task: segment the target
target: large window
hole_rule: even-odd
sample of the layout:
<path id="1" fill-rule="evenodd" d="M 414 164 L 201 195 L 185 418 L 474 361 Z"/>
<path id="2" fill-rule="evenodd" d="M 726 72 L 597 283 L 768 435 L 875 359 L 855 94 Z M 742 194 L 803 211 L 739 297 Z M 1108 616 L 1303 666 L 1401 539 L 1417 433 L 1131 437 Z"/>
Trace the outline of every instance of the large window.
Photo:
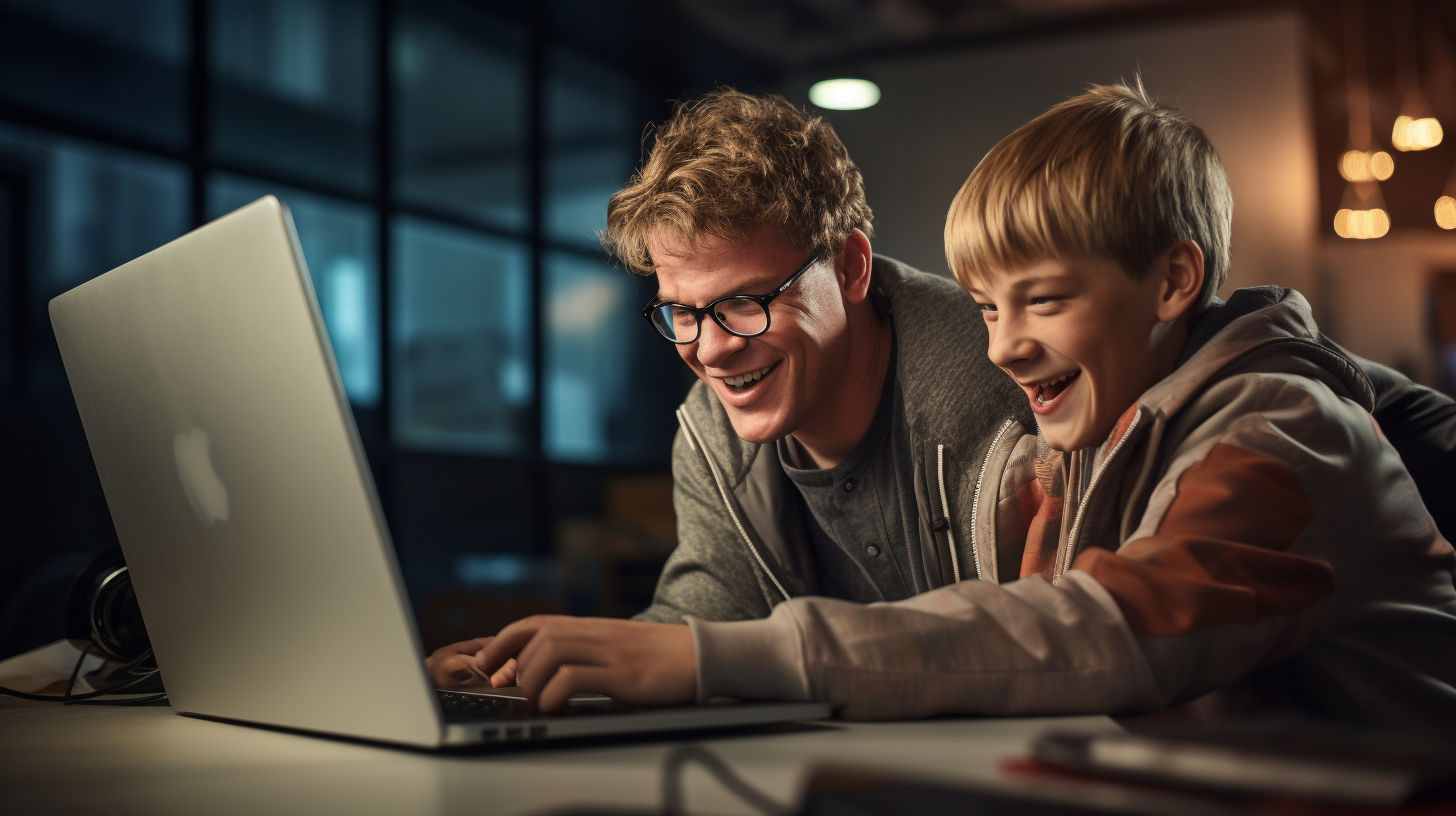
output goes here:
<path id="1" fill-rule="evenodd" d="M 66 517 L 66 531 L 45 531 L 62 549 L 89 550 L 111 529 L 44 312 L 47 299 L 263 195 L 277 195 L 291 211 L 340 373 L 371 459 L 411 587 L 443 591 L 477 581 L 495 553 L 549 560 L 555 519 L 601 505 L 582 492 L 614 470 L 666 467 L 683 367 L 636 314 L 652 283 L 608 266 L 597 243 L 609 196 L 626 181 L 638 159 L 644 122 L 660 114 L 661 91 L 575 44 L 556 41 L 532 3 L 449 0 L 0 0 L 0 365 L 0 385 L 20 416 L 43 417 L 47 427 L 11 421 L 14 438 L 36 439 L 34 462 L 9 447 L 2 467 L 8 485 L 21 482 L 57 450 L 71 458 L 0 505 L 10 516 Z M 89 486 L 69 493 L 86 508 L 27 510 L 44 483 L 59 497 L 80 480 Z M 13 594 L 9 578 L 33 567 L 1 545 L 0 598 Z M 7 607 L 0 601 L 0 653 L 8 649 Z"/>

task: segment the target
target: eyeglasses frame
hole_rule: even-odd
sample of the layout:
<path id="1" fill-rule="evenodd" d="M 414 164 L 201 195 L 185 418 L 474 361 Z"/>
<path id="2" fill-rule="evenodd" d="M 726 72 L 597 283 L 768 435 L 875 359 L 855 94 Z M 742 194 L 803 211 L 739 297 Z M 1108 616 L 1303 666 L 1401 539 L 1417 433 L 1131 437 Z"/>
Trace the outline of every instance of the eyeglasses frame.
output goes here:
<path id="1" fill-rule="evenodd" d="M 653 327 L 656 332 L 669 342 L 679 345 L 684 345 L 696 342 L 700 339 L 702 319 L 706 315 L 711 314 L 714 321 L 725 331 L 734 336 L 748 338 L 760 336 L 768 331 L 772 322 L 772 314 L 769 308 L 770 303 L 786 291 L 806 272 L 818 263 L 823 257 L 819 254 L 815 254 L 801 267 L 772 292 L 767 295 L 737 294 L 719 298 L 700 308 L 674 302 L 660 302 L 655 298 L 643 308 L 642 315 Z M 719 318 L 714 310 L 717 305 L 726 301 L 744 299 L 753 301 L 761 306 L 765 314 L 765 327 L 761 330 L 748 335 L 732 330 Z M 653 320 L 652 314 L 665 306 L 677 307 L 693 313 L 697 330 L 692 340 L 683 341 L 677 340 L 667 337 Z"/>

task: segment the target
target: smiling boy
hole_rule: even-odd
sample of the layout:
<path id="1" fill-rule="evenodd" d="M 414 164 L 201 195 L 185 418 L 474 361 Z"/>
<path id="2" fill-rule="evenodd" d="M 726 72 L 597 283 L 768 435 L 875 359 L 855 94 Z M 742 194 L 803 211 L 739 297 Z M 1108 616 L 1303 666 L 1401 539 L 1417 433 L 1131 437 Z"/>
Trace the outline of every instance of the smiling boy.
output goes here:
<path id="1" fill-rule="evenodd" d="M 946 229 L 947 255 L 956 277 L 980 304 L 989 332 L 989 355 L 1026 393 L 1039 433 L 1004 433 L 987 456 L 986 478 L 999 487 L 977 498 L 977 537 L 1018 558 L 1021 579 L 1080 591 L 1121 619 L 1100 637 L 1106 662 L 1121 669 L 1120 689 L 1105 688 L 1114 709 L 1152 709 L 1214 692 L 1200 706 L 1218 712 L 1292 708 L 1316 716 L 1414 726 L 1456 727 L 1456 554 L 1436 528 L 1398 454 L 1380 430 L 1374 387 L 1355 361 L 1321 336 L 1301 295 L 1272 287 L 1240 291 L 1225 305 L 1213 295 L 1227 275 L 1232 201 L 1223 169 L 1207 136 L 1178 112 L 1154 103 L 1140 86 L 1101 86 L 1052 109 L 996 146 L 971 175 L 951 206 Z"/>

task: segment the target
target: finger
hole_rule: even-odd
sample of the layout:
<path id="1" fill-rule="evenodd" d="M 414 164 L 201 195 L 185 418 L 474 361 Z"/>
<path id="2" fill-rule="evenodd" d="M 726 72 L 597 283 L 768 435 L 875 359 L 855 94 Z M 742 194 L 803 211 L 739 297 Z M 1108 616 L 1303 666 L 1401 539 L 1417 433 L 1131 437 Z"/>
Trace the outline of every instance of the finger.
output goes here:
<path id="1" fill-rule="evenodd" d="M 572 694 L 582 692 L 605 694 L 615 698 L 614 690 L 620 685 L 613 669 L 599 666 L 568 665 L 557 668 L 535 699 L 540 710 L 547 713 L 558 711 L 565 707 Z"/>
<path id="2" fill-rule="evenodd" d="M 492 641 L 494 636 L 487 636 L 472 639 L 456 644 L 459 648 L 459 653 L 464 654 L 473 654 L 486 647 Z"/>
<path id="3" fill-rule="evenodd" d="M 515 685 L 519 687 L 526 696 L 533 700 L 537 697 L 541 689 L 548 683 L 552 676 L 561 666 L 560 661 L 553 661 L 549 656 L 551 651 L 538 649 L 536 653 L 539 662 L 529 663 L 518 656 L 516 670 L 513 680 Z"/>
<path id="4" fill-rule="evenodd" d="M 607 648 L 605 644 L 617 642 L 607 639 L 595 620 L 561 616 L 551 616 L 539 626 L 532 638 L 517 652 L 518 674 L 524 673 L 531 664 L 549 659 L 539 652 L 544 649 L 551 649 L 550 660 L 557 664 L 562 663 L 601 665 L 612 659 L 615 651 Z"/>
<path id="5" fill-rule="evenodd" d="M 597 639 L 575 636 L 570 627 L 544 627 L 517 657 L 516 681 L 529 698 L 535 699 L 563 666 L 592 666 L 599 667 L 607 664 L 611 655 L 608 649 Z"/>
<path id="6" fill-rule="evenodd" d="M 515 685 L 517 674 L 517 662 L 515 658 L 511 658 L 496 672 L 490 676 L 490 681 L 493 687 L 498 688 Z"/>
<path id="7" fill-rule="evenodd" d="M 430 671 L 432 678 L 437 684 L 446 685 L 466 682 L 481 677 L 471 656 L 458 654 L 449 656 L 442 660 L 437 661 Z"/>
<path id="8" fill-rule="evenodd" d="M 435 650 L 430 657 L 443 657 L 454 654 L 475 654 L 485 647 L 492 638 L 484 637 L 453 643 Z"/>
<path id="9" fill-rule="evenodd" d="M 485 675 L 495 674 L 509 658 L 514 657 L 534 636 L 537 631 L 555 616 L 537 615 L 517 621 L 504 628 L 476 655 L 478 666 Z"/>

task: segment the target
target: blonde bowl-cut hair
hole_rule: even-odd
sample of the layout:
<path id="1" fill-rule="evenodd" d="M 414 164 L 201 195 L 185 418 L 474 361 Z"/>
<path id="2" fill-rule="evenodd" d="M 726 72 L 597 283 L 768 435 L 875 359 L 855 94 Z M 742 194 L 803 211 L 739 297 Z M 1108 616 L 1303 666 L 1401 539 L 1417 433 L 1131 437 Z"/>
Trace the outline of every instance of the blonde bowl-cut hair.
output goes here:
<path id="1" fill-rule="evenodd" d="M 761 228 L 775 228 L 799 250 L 825 257 L 839 252 L 855 228 L 871 236 L 872 213 L 865 200 L 862 175 L 829 123 L 798 108 L 779 95 L 754 96 L 722 87 L 698 100 L 678 104 L 670 120 L 656 130 L 650 152 L 637 173 L 608 202 L 606 227 L 599 235 L 603 248 L 629 271 L 647 276 L 656 272 L 649 249 L 666 245 L 695 251 L 705 235 L 733 241 Z"/>
<path id="2" fill-rule="evenodd" d="M 951 202 L 945 229 L 947 263 L 962 287 L 995 272 L 1052 258 L 1101 256 L 1113 258 L 1133 280 L 1142 280 L 1158 255 L 1183 239 L 1195 242 L 1203 252 L 1205 278 L 1195 310 L 1206 308 L 1228 276 L 1233 199 L 1223 166 L 1208 136 L 1179 111 L 1153 100 L 1138 77 L 1132 84 L 1095 85 L 1083 94 L 1060 103 L 1005 138 L 984 156 Z"/>

